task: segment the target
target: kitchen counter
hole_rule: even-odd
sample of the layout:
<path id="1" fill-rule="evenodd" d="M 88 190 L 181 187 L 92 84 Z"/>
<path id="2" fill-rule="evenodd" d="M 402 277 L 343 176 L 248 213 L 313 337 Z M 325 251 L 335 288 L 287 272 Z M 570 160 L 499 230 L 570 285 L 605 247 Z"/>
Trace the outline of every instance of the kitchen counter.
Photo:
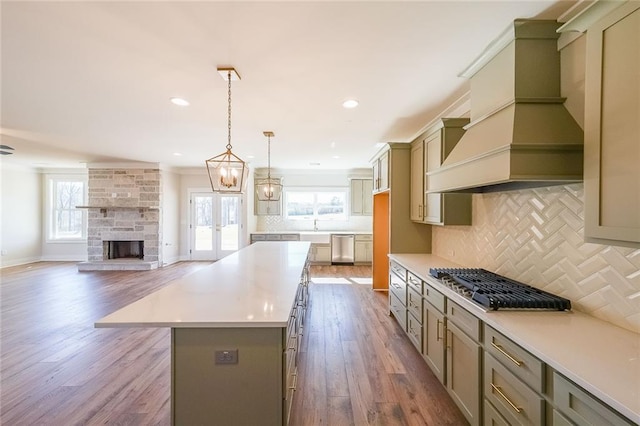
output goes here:
<path id="1" fill-rule="evenodd" d="M 173 328 L 228 327 L 286 327 L 309 250 L 310 242 L 260 242 L 249 246 L 226 257 L 207 267 L 174 281 L 167 286 L 97 321 L 95 327 L 169 327 Z"/>
<path id="2" fill-rule="evenodd" d="M 465 267 L 438 257 L 427 254 L 390 254 L 389 258 L 405 267 L 435 287 L 447 297 L 466 308 L 488 325 L 502 333 L 550 366 L 631 420 L 640 423 L 640 335 L 577 311 L 564 312 L 552 311 L 537 312 L 527 311 L 486 311 L 443 285 L 429 274 L 429 267 Z"/>

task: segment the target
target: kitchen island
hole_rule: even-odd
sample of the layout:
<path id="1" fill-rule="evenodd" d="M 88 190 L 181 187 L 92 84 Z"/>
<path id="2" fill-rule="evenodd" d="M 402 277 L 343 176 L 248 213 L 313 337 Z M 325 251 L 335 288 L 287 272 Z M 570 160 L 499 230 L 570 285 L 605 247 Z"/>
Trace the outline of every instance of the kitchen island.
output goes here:
<path id="1" fill-rule="evenodd" d="M 220 260 L 208 267 L 176 280 L 165 287 L 97 321 L 95 327 L 171 327 L 171 416 L 173 425 L 212 424 L 245 424 L 286 425 L 295 387 L 297 346 L 302 330 L 307 299 L 309 242 L 261 242 L 247 247 Z"/>

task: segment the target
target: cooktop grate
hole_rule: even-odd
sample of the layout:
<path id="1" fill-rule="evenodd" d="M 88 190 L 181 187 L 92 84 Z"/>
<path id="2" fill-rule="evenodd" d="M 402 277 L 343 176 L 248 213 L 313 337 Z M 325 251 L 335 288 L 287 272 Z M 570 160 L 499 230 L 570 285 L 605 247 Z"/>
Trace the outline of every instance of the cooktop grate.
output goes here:
<path id="1" fill-rule="evenodd" d="M 571 310 L 571 304 L 569 300 L 483 269 L 461 268 L 430 268 L 430 274 L 439 279 L 452 280 L 458 285 L 467 290 L 465 293 L 474 301 L 492 310 L 505 309 L 516 309 L 567 310 Z"/>

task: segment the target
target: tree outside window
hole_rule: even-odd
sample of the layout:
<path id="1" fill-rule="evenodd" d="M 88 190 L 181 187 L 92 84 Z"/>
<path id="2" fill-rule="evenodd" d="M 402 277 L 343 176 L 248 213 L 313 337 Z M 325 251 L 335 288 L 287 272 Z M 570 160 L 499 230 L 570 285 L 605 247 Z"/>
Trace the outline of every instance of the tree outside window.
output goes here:
<path id="1" fill-rule="evenodd" d="M 49 238 L 52 240 L 74 240 L 86 238 L 86 212 L 75 207 L 85 204 L 86 184 L 84 180 L 75 179 L 53 178 L 50 181 L 50 223 Z"/>
<path id="2" fill-rule="evenodd" d="M 346 200 L 347 190 L 318 191 L 292 191 L 286 191 L 286 214 L 288 219 L 297 220 L 346 220 Z"/>

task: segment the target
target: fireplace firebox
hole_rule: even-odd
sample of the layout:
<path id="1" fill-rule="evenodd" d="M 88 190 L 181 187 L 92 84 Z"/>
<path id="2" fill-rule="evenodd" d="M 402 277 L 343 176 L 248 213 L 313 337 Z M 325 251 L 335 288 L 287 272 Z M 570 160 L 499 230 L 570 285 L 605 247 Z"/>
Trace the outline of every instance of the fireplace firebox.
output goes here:
<path id="1" fill-rule="evenodd" d="M 104 259 L 144 259 L 144 241 L 104 241 Z"/>

